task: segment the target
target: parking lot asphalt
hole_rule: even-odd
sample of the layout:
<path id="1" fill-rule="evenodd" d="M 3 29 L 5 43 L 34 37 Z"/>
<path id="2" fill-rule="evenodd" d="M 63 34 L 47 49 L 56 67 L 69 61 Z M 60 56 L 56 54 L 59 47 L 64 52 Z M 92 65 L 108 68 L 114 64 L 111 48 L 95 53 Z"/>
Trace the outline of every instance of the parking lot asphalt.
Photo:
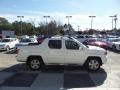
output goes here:
<path id="1" fill-rule="evenodd" d="M 0 51 L 0 90 L 17 90 L 15 89 L 22 90 L 80 90 L 78 89 L 83 88 L 86 90 L 85 88 L 94 90 L 95 89 L 99 90 L 103 89 L 107 90 L 109 89 L 116 90 L 120 90 L 120 53 L 118 52 L 116 52 L 108 51 L 107 59 L 108 59 L 107 63 L 102 66 L 101 69 L 96 72 L 92 72 L 88 71 L 83 67 L 77 66 L 47 66 L 43 67 L 40 71 L 31 71 L 24 63 L 20 63 L 16 61 L 16 54 L 12 50 L 8 52 L 6 51 Z"/>

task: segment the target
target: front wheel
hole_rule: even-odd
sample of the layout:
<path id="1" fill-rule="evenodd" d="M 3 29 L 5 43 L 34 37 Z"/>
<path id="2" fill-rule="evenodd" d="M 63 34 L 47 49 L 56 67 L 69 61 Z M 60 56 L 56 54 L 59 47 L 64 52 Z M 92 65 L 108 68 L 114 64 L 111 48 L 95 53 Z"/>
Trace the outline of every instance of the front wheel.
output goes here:
<path id="1" fill-rule="evenodd" d="M 6 46 L 6 50 L 9 51 L 10 49 L 10 47 L 8 46 Z"/>
<path id="2" fill-rule="evenodd" d="M 86 63 L 87 70 L 88 69 L 92 71 L 96 71 L 100 68 L 100 64 L 101 65 L 99 60 L 93 58 L 93 59 L 88 60 Z"/>
<path id="3" fill-rule="evenodd" d="M 41 68 L 42 64 L 39 58 L 33 58 L 35 57 L 31 58 L 30 58 L 28 62 L 28 65 L 31 70 L 39 70 Z"/>

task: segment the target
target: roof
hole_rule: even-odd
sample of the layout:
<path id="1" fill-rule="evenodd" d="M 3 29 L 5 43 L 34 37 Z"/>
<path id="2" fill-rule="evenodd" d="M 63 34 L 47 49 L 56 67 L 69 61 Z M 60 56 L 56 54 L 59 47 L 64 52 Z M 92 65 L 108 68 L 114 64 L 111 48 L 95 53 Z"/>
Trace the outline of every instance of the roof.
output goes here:
<path id="1" fill-rule="evenodd" d="M 62 40 L 62 39 L 66 40 L 70 40 L 71 38 L 71 40 L 75 38 L 71 37 L 68 37 L 60 36 L 56 36 L 58 37 L 52 37 L 47 39 L 50 40 Z"/>

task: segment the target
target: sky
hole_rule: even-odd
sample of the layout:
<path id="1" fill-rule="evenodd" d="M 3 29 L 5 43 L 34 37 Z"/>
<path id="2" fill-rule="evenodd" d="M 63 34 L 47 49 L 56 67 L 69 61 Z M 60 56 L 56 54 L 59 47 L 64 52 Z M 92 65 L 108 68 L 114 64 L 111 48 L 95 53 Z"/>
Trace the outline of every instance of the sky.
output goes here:
<path id="1" fill-rule="evenodd" d="M 112 18 L 109 17 L 109 16 L 118 14 L 117 15 L 118 17 L 117 24 L 117 28 L 120 28 L 120 0 L 0 0 L 0 17 L 4 17 L 7 18 L 9 22 L 13 22 L 14 20 L 18 20 L 20 19 L 16 17 L 19 15 L 21 15 L 25 17 L 21 20 L 28 22 L 34 21 L 37 26 L 39 22 L 44 21 L 45 23 L 45 18 L 43 18 L 43 16 L 48 15 L 51 17 L 48 19 L 48 23 L 51 20 L 55 20 L 60 23 L 63 24 L 68 23 L 66 16 L 72 16 L 72 18 L 70 18 L 69 22 L 73 27 L 74 29 L 78 30 L 78 27 L 79 25 L 81 30 L 88 29 L 90 28 L 91 20 L 88 16 L 95 15 L 93 16 L 97 16 L 93 19 L 93 28 L 96 29 L 111 29 L 112 27 Z"/>

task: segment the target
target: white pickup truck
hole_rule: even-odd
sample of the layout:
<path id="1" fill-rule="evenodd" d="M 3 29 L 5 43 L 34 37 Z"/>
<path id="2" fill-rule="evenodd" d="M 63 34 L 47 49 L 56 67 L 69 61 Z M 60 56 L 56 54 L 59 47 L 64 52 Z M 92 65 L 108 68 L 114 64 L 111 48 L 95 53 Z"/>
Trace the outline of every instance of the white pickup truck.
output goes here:
<path id="1" fill-rule="evenodd" d="M 88 46 L 88 47 L 84 45 L 77 40 L 76 39 L 63 37 L 58 37 L 60 38 L 48 38 L 44 40 L 42 44 L 34 46 L 30 46 L 24 47 L 18 50 L 17 61 L 22 62 L 26 62 L 26 63 L 32 70 L 36 70 L 40 69 L 43 65 L 52 65 L 50 64 L 59 65 L 79 65 L 87 67 L 87 69 L 94 71 L 98 70 L 102 64 L 103 64 L 107 61 L 106 57 L 107 51 L 101 48 L 93 46 Z"/>

